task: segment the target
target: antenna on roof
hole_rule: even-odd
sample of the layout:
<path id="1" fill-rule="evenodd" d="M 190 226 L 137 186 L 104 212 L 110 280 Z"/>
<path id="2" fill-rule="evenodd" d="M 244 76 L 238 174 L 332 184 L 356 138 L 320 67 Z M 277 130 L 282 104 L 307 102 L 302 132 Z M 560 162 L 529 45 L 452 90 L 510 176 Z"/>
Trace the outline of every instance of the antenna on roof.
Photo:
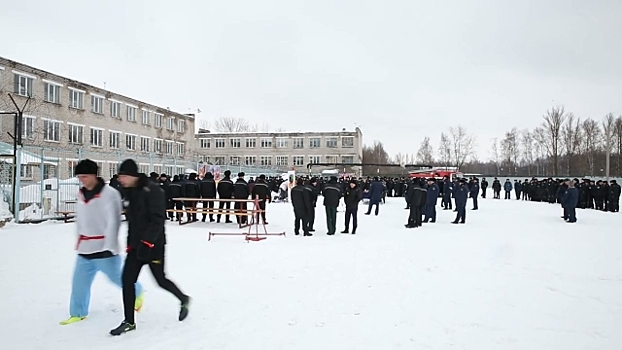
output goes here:
<path id="1" fill-rule="evenodd" d="M 104 89 L 106 89 L 106 82 L 104 82 Z"/>

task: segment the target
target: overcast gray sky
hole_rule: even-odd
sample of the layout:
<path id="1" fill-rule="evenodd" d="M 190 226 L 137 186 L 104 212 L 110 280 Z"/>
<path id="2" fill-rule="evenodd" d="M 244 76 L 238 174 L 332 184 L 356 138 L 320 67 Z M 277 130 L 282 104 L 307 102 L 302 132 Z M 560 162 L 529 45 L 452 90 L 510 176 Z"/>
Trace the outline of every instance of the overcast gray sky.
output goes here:
<path id="1" fill-rule="evenodd" d="M 324 0 L 138 1 L 26 0 L 14 6 L 2 6 L 0 21 L 4 30 L 0 55 L 100 87 L 105 82 L 110 90 L 182 112 L 201 109 L 200 120 L 224 116 L 244 117 L 253 123 L 267 123 L 292 131 L 350 129 L 359 124 L 367 144 L 380 139 L 392 155 L 397 152 L 415 153 L 423 137 L 430 136 L 436 149 L 441 131 L 459 123 L 477 136 L 479 158 L 489 159 L 490 140 L 514 126 L 530 129 L 540 122 L 542 114 L 553 105 L 563 104 L 577 116 L 601 119 L 607 112 L 622 113 L 622 0 L 457 0 L 435 1 L 403 0 Z"/>

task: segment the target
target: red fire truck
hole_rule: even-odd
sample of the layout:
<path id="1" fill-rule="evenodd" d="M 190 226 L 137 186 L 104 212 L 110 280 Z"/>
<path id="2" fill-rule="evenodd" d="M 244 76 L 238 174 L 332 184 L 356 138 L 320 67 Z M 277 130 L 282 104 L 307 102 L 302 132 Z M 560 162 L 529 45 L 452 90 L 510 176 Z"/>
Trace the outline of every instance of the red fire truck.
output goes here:
<path id="1" fill-rule="evenodd" d="M 442 180 L 446 176 L 450 177 L 451 182 L 457 178 L 461 178 L 465 175 L 457 170 L 459 169 L 455 167 L 430 167 L 424 169 L 414 170 L 409 172 L 409 178 L 434 178 L 437 180 Z"/>

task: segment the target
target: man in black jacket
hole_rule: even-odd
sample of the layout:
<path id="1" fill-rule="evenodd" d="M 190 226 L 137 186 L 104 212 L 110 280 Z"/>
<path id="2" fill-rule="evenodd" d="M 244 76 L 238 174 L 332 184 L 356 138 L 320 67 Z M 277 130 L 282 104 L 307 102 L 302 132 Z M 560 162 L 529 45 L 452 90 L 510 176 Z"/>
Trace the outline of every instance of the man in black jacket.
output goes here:
<path id="1" fill-rule="evenodd" d="M 186 198 L 199 199 L 200 197 L 200 192 L 199 183 L 196 178 L 196 173 L 189 174 L 189 179 L 183 183 L 183 187 L 185 194 Z M 187 210 L 194 211 L 194 213 L 187 212 L 187 217 L 189 222 L 197 221 L 196 209 L 198 201 L 186 201 L 185 204 L 185 209 Z"/>
<path id="2" fill-rule="evenodd" d="M 227 210 L 231 208 L 231 202 L 228 200 L 233 198 L 233 183 L 230 178 L 231 174 L 231 170 L 226 170 L 224 173 L 225 177 L 219 181 L 217 188 L 218 193 L 220 200 L 219 205 L 219 209 L 222 210 L 223 208 Z M 226 213 L 225 218 L 225 223 L 233 223 L 230 219 L 230 215 Z M 220 212 L 217 216 L 217 221 L 219 224 L 221 217 Z"/>
<path id="3" fill-rule="evenodd" d="M 176 209 L 175 215 L 176 221 L 180 221 L 182 216 L 182 212 L 184 203 L 181 201 L 173 201 L 174 198 L 184 197 L 184 189 L 178 175 L 174 175 L 173 180 L 169 185 L 169 199 L 173 204 L 175 211 Z M 172 222 L 173 219 L 173 213 L 169 211 L 169 217 Z"/>
<path id="4" fill-rule="evenodd" d="M 336 231 L 336 220 L 337 210 L 342 193 L 341 188 L 337 182 L 337 178 L 333 176 L 325 186 L 322 192 L 324 199 L 323 203 L 325 207 L 328 233 L 327 231 L 327 235 L 334 235 Z"/>
<path id="5" fill-rule="evenodd" d="M 247 200 L 250 194 L 248 184 L 244 178 L 246 173 L 240 172 L 236 181 L 233 187 L 233 198 L 241 200 Z M 235 201 L 234 208 L 237 212 L 241 213 L 247 210 L 247 202 L 239 202 Z M 248 216 L 236 215 L 236 218 L 238 225 L 245 225 L 247 222 Z"/>
<path id="6" fill-rule="evenodd" d="M 135 285 L 143 265 L 148 265 L 159 286 L 173 294 L 179 299 L 181 306 L 178 318 L 181 322 L 187 317 L 190 297 L 182 293 L 176 285 L 165 276 L 165 246 L 166 242 L 165 229 L 165 209 L 164 193 L 161 188 L 144 174 L 138 172 L 138 166 L 133 160 L 127 159 L 119 166 L 119 180 L 123 187 L 128 190 L 126 199 L 129 203 L 126 209 L 128 221 L 127 254 L 122 275 L 124 315 L 125 319 L 118 327 L 110 331 L 110 334 L 116 336 L 136 329 L 134 317 Z"/>
<path id="7" fill-rule="evenodd" d="M 423 190 L 420 185 L 418 179 L 413 179 L 412 184 L 411 190 L 405 195 L 407 195 L 406 199 L 410 206 L 409 208 L 410 210 L 408 219 L 408 223 L 404 226 L 407 228 L 415 228 L 421 226 L 420 222 L 421 220 L 421 205 L 423 201 Z"/>
<path id="8" fill-rule="evenodd" d="M 314 232 L 315 212 L 316 205 L 319 192 L 318 182 L 317 178 L 314 177 L 309 180 L 309 182 L 307 186 L 311 191 L 312 210 L 310 211 L 308 221 L 309 228 L 309 232 Z"/>
<path id="9" fill-rule="evenodd" d="M 252 196 L 252 200 L 253 199 L 259 198 L 259 209 L 263 211 L 260 213 L 263 220 L 264 224 L 268 224 L 266 220 L 265 212 L 266 208 L 266 202 L 271 202 L 271 195 L 267 184 L 265 180 L 265 175 L 261 174 L 257 179 L 257 182 L 255 183 L 251 192 Z M 256 219 L 258 224 L 260 216 L 258 212 Z"/>
<path id="10" fill-rule="evenodd" d="M 206 172 L 204 179 L 200 182 L 200 188 L 201 198 L 206 199 L 216 199 L 216 185 L 213 174 L 210 172 Z M 202 217 L 202 222 L 206 221 L 207 214 L 206 209 L 210 211 L 209 216 L 210 222 L 214 222 L 213 213 L 214 205 L 214 201 L 202 201 L 202 208 L 203 212 Z"/>
<path id="11" fill-rule="evenodd" d="M 345 234 L 349 233 L 349 229 L 350 219 L 352 219 L 352 234 L 356 234 L 357 226 L 357 216 L 359 203 L 362 199 L 362 194 L 359 188 L 355 179 L 349 181 L 348 187 L 344 190 L 344 200 L 346 208 L 345 221 L 345 229 L 341 233 Z"/>
<path id="12" fill-rule="evenodd" d="M 291 196 L 290 200 L 293 206 L 295 217 L 295 235 L 300 235 L 301 222 L 304 236 L 313 236 L 309 231 L 310 224 L 309 223 L 309 219 L 314 209 L 312 201 L 312 190 L 309 186 L 305 186 L 302 178 L 298 178 L 296 181 L 296 186 L 291 189 Z"/>

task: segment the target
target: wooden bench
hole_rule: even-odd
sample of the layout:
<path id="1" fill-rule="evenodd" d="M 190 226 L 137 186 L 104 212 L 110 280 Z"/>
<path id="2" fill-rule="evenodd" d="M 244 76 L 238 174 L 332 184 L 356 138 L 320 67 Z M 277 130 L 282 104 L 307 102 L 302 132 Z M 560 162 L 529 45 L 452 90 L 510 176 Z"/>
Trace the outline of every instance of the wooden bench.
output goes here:
<path id="1" fill-rule="evenodd" d="M 64 224 L 65 223 L 67 223 L 71 221 L 75 216 L 75 211 L 56 211 L 55 214 L 64 216 L 63 217 Z"/>

